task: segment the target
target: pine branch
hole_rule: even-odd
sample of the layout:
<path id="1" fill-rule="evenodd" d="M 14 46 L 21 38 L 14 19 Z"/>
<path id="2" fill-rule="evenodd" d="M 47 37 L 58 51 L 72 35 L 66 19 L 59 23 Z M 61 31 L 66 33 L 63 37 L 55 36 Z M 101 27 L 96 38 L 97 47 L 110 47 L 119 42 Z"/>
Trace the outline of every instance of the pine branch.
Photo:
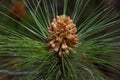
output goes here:
<path id="1" fill-rule="evenodd" d="M 120 67 L 120 63 L 116 61 L 111 60 L 110 58 L 118 58 L 115 56 L 119 56 L 120 51 L 119 49 L 120 45 L 119 36 L 120 29 L 114 30 L 107 32 L 103 33 L 104 31 L 113 27 L 120 24 L 120 14 L 110 7 L 104 3 L 104 0 L 98 6 L 91 14 L 87 13 L 86 14 L 89 15 L 84 18 L 86 19 L 82 19 L 85 15 L 86 10 L 89 9 L 89 5 L 92 0 L 75 0 L 75 4 L 73 6 L 73 13 L 71 17 L 69 14 L 69 0 L 63 0 L 64 4 L 60 11 L 58 6 L 59 1 L 55 0 L 33 0 L 31 1 L 27 0 L 23 0 L 24 3 L 28 9 L 28 14 L 29 13 L 28 17 L 30 17 L 30 23 L 23 19 L 22 18 L 23 22 L 16 21 L 15 19 L 10 17 L 9 15 L 4 13 L 5 12 L 0 11 L 0 14 L 4 16 L 9 20 L 15 22 L 16 25 L 12 24 L 13 25 L 7 24 L 9 23 L 0 22 L 0 74 L 11 75 L 15 75 L 14 79 L 23 80 L 35 80 L 39 79 L 50 80 L 112 80 L 112 78 L 104 73 L 103 70 L 112 70 L 120 74 L 116 67 Z M 20 27 L 20 30 L 19 30 L 12 26 Z M 11 11 L 4 6 L 2 6 L 9 11 Z M 17 76 L 21 74 L 23 76 Z"/>

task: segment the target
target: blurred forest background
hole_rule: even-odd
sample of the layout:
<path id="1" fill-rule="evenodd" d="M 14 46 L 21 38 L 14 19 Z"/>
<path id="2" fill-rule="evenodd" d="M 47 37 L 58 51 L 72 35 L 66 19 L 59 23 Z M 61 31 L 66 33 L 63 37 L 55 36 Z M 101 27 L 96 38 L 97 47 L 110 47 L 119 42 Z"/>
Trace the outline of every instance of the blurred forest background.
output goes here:
<path id="1" fill-rule="evenodd" d="M 0 0 L 0 11 L 4 12 L 9 15 L 12 13 L 8 10 L 9 8 L 11 11 L 11 7 L 16 3 L 16 0 Z M 26 30 L 22 30 L 20 26 L 14 22 L 5 17 L 6 16 L 0 15 L 0 24 L 5 23 L 9 24 L 9 26 L 13 26 L 13 27 L 22 31 L 24 31 Z M 88 6 L 89 10 L 88 8 L 84 13 L 83 18 L 81 20 L 85 18 L 86 18 L 87 14 L 91 12 L 92 10 L 96 8 L 96 6 L 102 1 L 100 0 L 91 0 L 90 4 L 88 5 L 89 7 Z M 120 11 L 120 0 L 106 0 L 106 3 L 104 4 L 109 4 L 109 6 L 112 6 L 115 10 Z M 106 74 L 111 76 L 114 77 L 115 80 L 119 80 L 120 78 L 120 74 L 115 72 L 116 71 L 111 71 L 111 70 L 109 71 L 103 70 L 105 73 Z M 24 12 L 22 16 L 21 14 L 21 18 L 23 18 L 30 23 L 35 24 L 31 22 L 33 21 L 32 20 L 30 16 L 28 15 L 30 15 L 28 11 L 27 10 L 26 8 L 25 14 Z M 73 7 L 72 6 L 75 1 L 76 0 L 71 0 L 69 4 L 68 10 L 68 14 L 71 14 L 71 12 L 73 9 Z M 110 28 L 102 32 L 103 33 L 105 33 L 114 30 L 112 29 L 116 29 L 120 28 L 120 25 L 116 26 L 112 27 L 114 28 Z M 60 12 L 59 13 L 62 11 L 61 8 L 62 6 L 63 8 L 63 3 L 61 3 L 61 0 L 57 0 L 59 1 L 58 3 L 60 4 L 58 4 Z M 10 74 L 7 78 L 6 76 L 4 80 L 12 80 L 12 78 L 14 75 L 11 76 Z M 110 59 L 120 62 L 119 56 L 113 55 L 116 56 L 116 59 L 114 59 L 111 57 Z M 25 22 L 21 20 L 23 19 L 18 19 L 12 15 L 11 17 L 16 18 L 16 20 L 20 21 L 19 22 L 23 23 Z M 120 70 L 120 67 L 116 68 L 119 70 Z M 4 32 L 0 32 L 0 33 L 4 34 Z M 33 2 L 30 0 L 29 0 L 29 1 Z M 119 33 L 118 35 L 120 35 Z"/>

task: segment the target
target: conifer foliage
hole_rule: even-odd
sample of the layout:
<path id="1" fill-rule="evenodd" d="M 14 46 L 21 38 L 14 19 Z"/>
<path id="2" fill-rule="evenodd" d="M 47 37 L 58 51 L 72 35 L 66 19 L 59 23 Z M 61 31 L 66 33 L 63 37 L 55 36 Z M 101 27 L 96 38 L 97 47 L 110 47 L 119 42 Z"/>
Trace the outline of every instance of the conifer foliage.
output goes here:
<path id="1" fill-rule="evenodd" d="M 27 8 L 30 14 L 29 16 L 33 22 L 29 24 L 29 21 L 22 19 L 23 22 L 20 22 L 1 11 L 0 10 L 0 15 L 2 15 L 19 25 L 21 29 L 17 29 L 7 24 L 2 23 L 4 22 L 0 22 L 0 75 L 14 75 L 13 80 L 114 80 L 112 77 L 105 74 L 103 70 L 113 70 L 120 74 L 120 71 L 116 69 L 120 67 L 120 62 L 111 60 L 111 58 L 118 58 L 115 56 L 120 56 L 120 48 L 119 50 L 120 44 L 120 39 L 119 32 L 120 34 L 120 29 L 116 29 L 109 32 L 104 32 L 104 31 L 113 27 L 120 24 L 120 14 L 111 7 L 104 3 L 104 0 L 93 10 L 89 13 L 87 13 L 89 8 L 88 6 L 92 0 L 75 0 L 73 4 L 73 10 L 69 14 L 69 6 L 70 0 L 23 0 L 23 1 Z M 59 2 L 63 3 L 63 7 L 61 7 L 62 13 L 58 10 L 60 9 L 58 6 Z M 84 19 L 83 16 L 87 16 Z M 1 76 L 1 78 L 5 76 Z"/>

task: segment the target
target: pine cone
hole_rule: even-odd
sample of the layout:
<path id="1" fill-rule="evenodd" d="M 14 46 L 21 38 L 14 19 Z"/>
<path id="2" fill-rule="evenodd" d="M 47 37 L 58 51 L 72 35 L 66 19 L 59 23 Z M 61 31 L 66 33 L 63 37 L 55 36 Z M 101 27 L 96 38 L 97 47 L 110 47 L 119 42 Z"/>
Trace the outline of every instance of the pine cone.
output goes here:
<path id="1" fill-rule="evenodd" d="M 78 40 L 78 36 L 76 34 L 77 30 L 76 26 L 72 21 L 70 18 L 70 17 L 57 16 L 57 18 L 55 19 L 53 19 L 51 28 L 48 29 L 48 31 L 50 35 L 50 38 L 49 36 L 48 41 L 50 46 L 50 50 L 56 53 L 58 53 L 59 57 L 63 56 L 62 55 L 62 53 L 69 54 L 69 51 L 77 47 Z"/>
<path id="2" fill-rule="evenodd" d="M 18 1 L 18 2 L 13 3 L 11 7 L 9 8 L 11 9 L 10 16 L 16 20 L 20 21 L 18 20 L 20 20 L 25 16 L 26 12 L 27 11 L 25 6 L 23 2 L 22 1 Z"/>

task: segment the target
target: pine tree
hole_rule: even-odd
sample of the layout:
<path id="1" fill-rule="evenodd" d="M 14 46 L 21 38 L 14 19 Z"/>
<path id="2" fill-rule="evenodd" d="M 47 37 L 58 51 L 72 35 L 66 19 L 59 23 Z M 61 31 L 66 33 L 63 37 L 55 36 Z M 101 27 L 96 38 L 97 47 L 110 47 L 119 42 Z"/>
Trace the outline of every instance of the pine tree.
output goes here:
<path id="1" fill-rule="evenodd" d="M 116 61 L 111 60 L 111 58 L 117 58 L 114 55 L 120 56 L 119 54 L 120 52 L 120 43 L 119 38 L 120 40 L 119 32 L 120 34 L 120 29 L 116 29 L 109 32 L 104 32 L 104 31 L 113 27 L 120 24 L 120 14 L 111 7 L 104 3 L 104 0 L 98 5 L 96 9 L 92 10 L 90 14 L 88 11 L 89 7 L 86 6 L 93 0 L 75 0 L 75 3 L 73 3 L 73 10 L 72 13 L 68 11 L 69 7 L 69 3 L 72 3 L 68 0 L 63 0 L 59 1 L 63 3 L 62 12 L 59 9 L 58 4 L 58 0 L 33 0 L 31 2 L 28 0 L 24 0 L 24 2 L 31 15 L 29 16 L 33 22 L 32 23 L 28 21 L 23 19 L 23 22 L 16 21 L 15 19 L 10 17 L 9 15 L 4 13 L 5 12 L 0 11 L 0 14 L 4 16 L 17 24 L 21 28 L 19 29 L 7 24 L 2 23 L 4 22 L 0 22 L 0 74 L 11 75 L 16 75 L 13 80 L 114 80 L 112 77 L 108 76 L 104 73 L 104 70 L 113 70 L 120 73 L 120 71 L 116 67 L 120 67 L 120 63 Z"/>

